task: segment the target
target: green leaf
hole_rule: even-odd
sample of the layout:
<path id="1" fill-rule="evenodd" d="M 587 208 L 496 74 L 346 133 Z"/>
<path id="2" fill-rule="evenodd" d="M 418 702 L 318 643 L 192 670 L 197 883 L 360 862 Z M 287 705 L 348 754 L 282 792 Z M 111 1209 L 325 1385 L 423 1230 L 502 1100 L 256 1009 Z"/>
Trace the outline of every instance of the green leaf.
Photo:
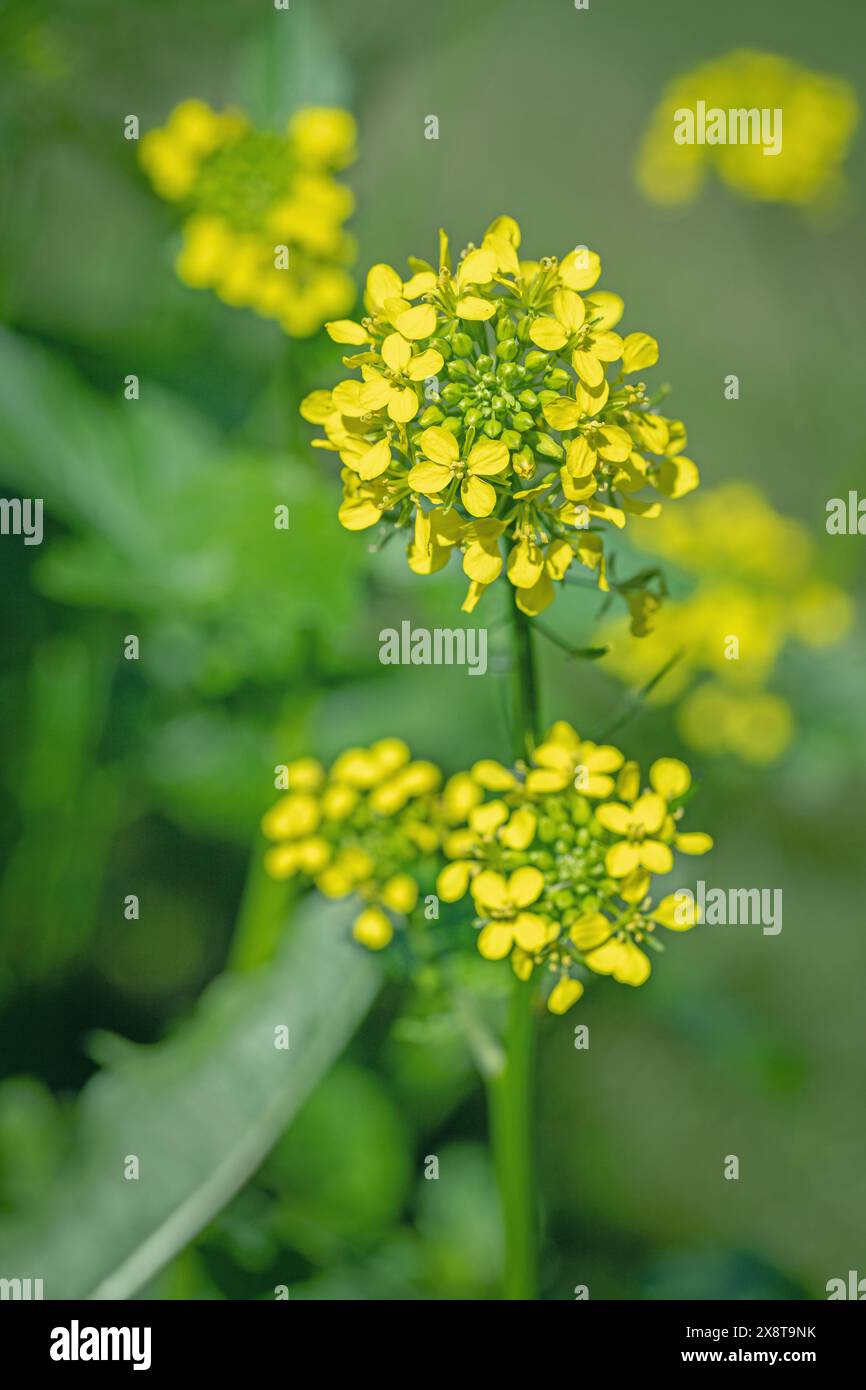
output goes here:
<path id="1" fill-rule="evenodd" d="M 336 1059 L 372 1001 L 380 978 L 373 959 L 349 940 L 346 909 L 310 899 L 271 965 L 246 975 L 221 977 L 208 988 L 192 1015 L 167 1041 L 144 1047 L 102 1034 L 96 1049 L 105 1069 L 86 1085 L 78 1107 L 76 1144 L 59 1180 L 41 1193 L 34 1210 L 0 1222 L 4 1272 L 24 1271 L 43 1279 L 46 1298 L 128 1299 L 199 1233 L 256 1171 L 310 1092 Z M 129 1154 L 139 1158 L 140 1179 L 126 1180 L 123 1171 Z M 274 1030 L 282 1024 L 289 1028 L 289 1049 L 276 1049 Z"/>

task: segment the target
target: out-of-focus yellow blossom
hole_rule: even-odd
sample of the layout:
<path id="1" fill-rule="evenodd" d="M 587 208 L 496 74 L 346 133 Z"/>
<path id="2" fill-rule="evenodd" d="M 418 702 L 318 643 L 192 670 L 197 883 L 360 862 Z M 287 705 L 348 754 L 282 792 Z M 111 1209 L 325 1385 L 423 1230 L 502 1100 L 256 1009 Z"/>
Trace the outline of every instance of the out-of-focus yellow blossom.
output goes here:
<path id="1" fill-rule="evenodd" d="M 614 621 L 601 634 L 612 647 L 606 663 L 629 684 L 644 685 L 677 655 L 679 660 L 645 698 L 659 705 L 677 701 L 677 726 L 686 743 L 704 753 L 729 754 L 751 763 L 767 765 L 783 755 L 795 729 L 792 711 L 784 698 L 766 689 L 784 649 L 791 641 L 818 648 L 839 642 L 850 626 L 852 611 L 849 596 L 818 574 L 813 539 L 798 521 L 778 514 L 752 484 L 732 483 L 700 494 L 675 512 L 668 512 L 651 527 L 634 528 L 635 541 L 693 577 L 695 587 L 686 598 L 668 599 L 651 632 L 635 642 L 622 621 Z"/>
<path id="2" fill-rule="evenodd" d="M 340 898 L 357 895 L 366 905 L 354 923 L 354 938 L 372 950 L 384 949 L 394 937 L 394 924 L 414 912 L 420 891 L 415 872 L 420 862 L 437 853 L 446 824 L 446 811 L 456 795 L 451 783 L 441 810 L 437 796 L 442 776 L 433 763 L 412 760 L 407 745 L 397 738 L 386 738 L 367 748 L 351 748 L 339 755 L 328 772 L 315 759 L 303 758 L 288 766 L 288 791 L 265 815 L 261 824 L 266 837 L 273 842 L 264 859 L 267 872 L 279 881 L 303 875 L 327 897 Z"/>
<path id="3" fill-rule="evenodd" d="M 461 800 L 467 823 L 445 836 L 442 848 L 451 861 L 439 874 L 436 891 L 444 902 L 457 902 L 469 891 L 475 907 L 478 951 L 488 960 L 510 959 L 514 972 L 525 981 L 539 967 L 554 977 L 547 1008 L 561 1015 L 581 996 L 589 972 L 610 975 L 620 983 L 640 985 L 651 973 L 647 950 L 660 949 L 655 929 L 685 930 L 698 920 L 669 893 L 653 907 L 652 875 L 670 872 L 676 852 L 699 856 L 713 847 L 710 835 L 681 829 L 684 803 L 692 785 L 689 767 L 674 757 L 655 760 L 649 771 L 649 786 L 643 786 L 639 767 L 617 748 L 581 738 L 569 724 L 559 721 L 548 732 L 528 763 L 511 768 L 484 759 L 460 777 Z M 477 792 L 469 798 L 467 788 L 474 783 Z"/>
<path id="4" fill-rule="evenodd" d="M 294 113 L 284 133 L 255 129 L 241 111 L 215 112 L 203 101 L 189 100 L 176 107 L 165 126 L 146 133 L 139 143 L 139 159 L 158 194 L 184 208 L 183 243 L 175 265 L 180 279 L 193 288 L 211 289 L 230 306 L 247 307 L 278 322 L 290 336 L 308 337 L 330 318 L 348 311 L 357 293 L 348 269 L 355 257 L 354 243 L 343 226 L 353 209 L 353 194 L 333 176 L 354 160 L 356 125 L 348 111 L 310 107 Z"/>
<path id="5" fill-rule="evenodd" d="M 698 467 L 684 455 L 686 433 L 682 422 L 658 415 L 644 382 L 628 380 L 656 365 L 660 350 L 650 334 L 615 332 L 625 307 L 619 295 L 594 288 L 602 272 L 599 256 L 584 246 L 538 261 L 520 258 L 521 230 L 512 217 L 500 216 L 489 226 L 479 246 L 469 245 L 453 268 L 447 237 L 441 232 L 437 263 L 409 258 L 407 279 L 391 266 L 378 263 L 368 272 L 362 320 L 338 319 L 326 325 L 333 340 L 351 349 L 342 361 L 354 373 L 330 391 L 316 390 L 302 403 L 301 414 L 325 433 L 314 445 L 337 453 L 343 465 L 344 500 L 338 518 L 350 530 L 368 529 L 383 522 L 411 533 L 406 556 L 414 573 L 433 574 L 459 553 L 469 585 L 463 610 L 472 611 L 486 588 L 504 574 L 514 587 L 517 606 L 529 616 L 545 610 L 573 565 L 589 571 L 598 587 L 607 591 L 605 538 L 635 516 L 655 519 L 664 499 L 677 499 L 698 486 Z"/>
<path id="6" fill-rule="evenodd" d="M 674 78 L 665 90 L 642 143 L 637 166 L 638 182 L 649 199 L 659 204 L 681 204 L 697 197 L 710 170 L 737 194 L 752 199 L 798 205 L 833 204 L 845 189 L 843 167 L 860 114 L 854 89 L 844 79 L 814 72 L 781 55 L 739 49 Z M 781 111 L 780 147 L 776 153 L 765 153 L 763 143 L 676 143 L 674 134 L 677 111 L 696 111 L 701 101 L 705 111 L 742 112 Z"/>

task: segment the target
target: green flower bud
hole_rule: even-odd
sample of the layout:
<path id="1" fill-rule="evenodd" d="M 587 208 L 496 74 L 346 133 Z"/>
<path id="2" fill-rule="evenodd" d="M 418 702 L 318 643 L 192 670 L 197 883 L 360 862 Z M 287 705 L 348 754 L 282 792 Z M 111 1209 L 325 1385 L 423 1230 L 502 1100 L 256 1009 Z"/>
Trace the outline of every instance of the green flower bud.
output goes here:
<path id="1" fill-rule="evenodd" d="M 570 847 L 569 842 L 563 838 L 558 838 L 554 844 L 554 851 L 559 855 L 563 855 L 567 853 Z"/>
<path id="2" fill-rule="evenodd" d="M 478 371 L 482 375 L 491 371 L 494 366 L 494 358 L 488 354 L 483 354 L 477 358 L 476 366 Z"/>
<path id="3" fill-rule="evenodd" d="M 539 404 L 539 399 L 537 393 L 531 389 L 528 388 L 523 390 L 519 393 L 518 399 L 521 405 L 530 410 L 534 409 Z"/>
<path id="4" fill-rule="evenodd" d="M 440 393 L 441 399 L 449 406 L 457 405 L 463 400 L 464 392 L 464 387 L 455 382 L 448 382 L 442 389 Z"/>
<path id="5" fill-rule="evenodd" d="M 464 422 L 467 427 L 475 427 L 481 424 L 484 417 L 481 409 L 475 407 L 471 407 L 465 411 L 463 416 Z"/>
<path id="6" fill-rule="evenodd" d="M 507 403 L 504 397 L 499 394 L 495 394 L 491 399 L 491 407 L 495 412 L 500 413 L 504 411 Z"/>
<path id="7" fill-rule="evenodd" d="M 580 909 L 574 908 L 569 908 L 562 914 L 562 924 L 567 928 L 571 927 L 578 919 L 581 914 Z"/>
<path id="8" fill-rule="evenodd" d="M 559 832 L 556 822 L 549 817 L 542 817 L 538 823 L 537 832 L 539 839 L 544 843 L 552 843 L 557 837 Z"/>
<path id="9" fill-rule="evenodd" d="M 422 414 L 420 418 L 420 424 L 425 428 L 440 424 L 444 418 L 444 413 L 438 405 L 430 405 Z"/>
<path id="10" fill-rule="evenodd" d="M 549 355 L 541 350 L 534 349 L 526 353 L 524 360 L 524 364 L 526 369 L 529 373 L 534 374 L 545 367 L 549 359 Z"/>
<path id="11" fill-rule="evenodd" d="M 514 327 L 508 314 L 506 313 L 499 316 L 496 321 L 494 330 L 496 338 L 500 342 L 507 340 L 513 337 L 514 333 Z"/>
<path id="12" fill-rule="evenodd" d="M 531 322 L 528 316 L 524 316 L 519 322 L 517 326 L 517 336 L 520 342 L 525 343 L 530 341 L 530 336 Z"/>
<path id="13" fill-rule="evenodd" d="M 520 370 L 519 365 L 513 362 L 506 362 L 499 368 L 499 377 L 505 386 L 510 386 L 519 380 L 519 376 Z"/>
<path id="14" fill-rule="evenodd" d="M 446 369 L 449 377 L 453 381 L 461 380 L 465 381 L 469 381 L 475 374 L 470 364 L 463 360 L 456 360 L 452 359 L 447 365 Z"/>
<path id="15" fill-rule="evenodd" d="M 461 417 L 457 416 L 445 418 L 443 423 L 443 427 L 456 436 L 462 433 L 463 429 L 463 421 Z"/>
<path id="16" fill-rule="evenodd" d="M 593 912 L 598 910 L 600 906 L 600 902 L 599 898 L 593 895 L 587 895 L 582 904 L 584 912 Z"/>
<path id="17" fill-rule="evenodd" d="M 545 458 L 558 461 L 564 457 L 564 449 L 549 435 L 536 430 L 530 441 L 536 453 Z"/>
<path id="18" fill-rule="evenodd" d="M 529 853 L 528 858 L 530 862 L 534 864 L 539 868 L 543 870 L 552 868 L 555 862 L 552 855 L 546 851 L 535 850 Z"/>
<path id="19" fill-rule="evenodd" d="M 519 354 L 520 348 L 518 341 L 514 337 L 498 343 L 496 351 L 497 357 L 504 362 L 511 362 L 515 360 Z"/>
<path id="20" fill-rule="evenodd" d="M 576 838 L 577 845 L 584 847 L 588 845 L 590 841 L 590 835 L 589 830 L 585 828 L 582 828 L 577 831 Z"/>
<path id="21" fill-rule="evenodd" d="M 510 429 L 506 429 L 502 431 L 501 439 L 511 453 L 520 448 L 521 442 L 521 437 L 517 431 Z"/>
<path id="22" fill-rule="evenodd" d="M 430 347 L 436 349 L 446 361 L 452 356 L 452 350 L 450 342 L 446 339 L 441 337 L 435 337 L 430 340 Z"/>
<path id="23" fill-rule="evenodd" d="M 570 377 L 567 371 L 561 368 L 554 368 L 544 376 L 544 386 L 558 392 L 568 385 L 570 381 Z"/>
<path id="24" fill-rule="evenodd" d="M 555 906 L 560 910 L 564 910 L 572 907 L 574 902 L 573 896 L 570 890 L 566 889 L 561 889 L 554 894 L 553 901 Z"/>
<path id="25" fill-rule="evenodd" d="M 521 433 L 525 433 L 534 428 L 534 422 L 532 417 L 527 411 L 519 411 L 511 417 L 511 424 L 515 430 Z"/>
<path id="26" fill-rule="evenodd" d="M 457 331 L 451 340 L 454 353 L 460 358 L 465 358 L 471 355 L 473 348 L 473 340 L 466 332 Z"/>
<path id="27" fill-rule="evenodd" d="M 502 434 L 503 428 L 501 423 L 498 419 L 492 418 L 485 421 L 482 428 L 483 432 L 488 438 L 497 439 Z"/>

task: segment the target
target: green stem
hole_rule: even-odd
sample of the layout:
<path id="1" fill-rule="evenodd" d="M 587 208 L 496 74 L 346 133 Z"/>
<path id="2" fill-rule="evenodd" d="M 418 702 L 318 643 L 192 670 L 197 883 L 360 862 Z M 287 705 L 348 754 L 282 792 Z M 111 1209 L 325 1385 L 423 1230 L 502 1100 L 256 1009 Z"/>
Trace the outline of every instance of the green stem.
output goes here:
<path id="1" fill-rule="evenodd" d="M 513 724 L 513 749 L 515 758 L 523 760 L 539 740 L 539 720 L 537 690 L 530 619 L 517 607 L 517 590 L 512 588 L 515 688 L 515 700 Z"/>
<path id="2" fill-rule="evenodd" d="M 534 984 L 514 978 L 508 1011 L 502 1065 L 487 1083 L 492 1147 L 502 1207 L 505 1244 L 504 1297 L 510 1300 L 534 1300 L 537 1294 L 538 1215 L 534 1171 L 532 1098 L 535 1049 Z M 518 608 L 513 591 L 514 695 L 513 747 L 515 759 L 525 760 L 539 740 L 538 695 L 530 619 Z"/>
<path id="3" fill-rule="evenodd" d="M 533 1012 L 534 984 L 514 979 L 506 1026 L 504 1067 L 487 1084 L 493 1154 L 502 1205 L 505 1243 L 504 1297 L 509 1300 L 534 1300 L 537 1296 L 536 1272 L 537 1258 L 537 1208 L 533 1157 L 532 1092 L 535 1032 Z"/>
<path id="4" fill-rule="evenodd" d="M 232 939 L 227 966 L 231 971 L 242 972 L 254 969 L 273 957 L 286 923 L 291 892 L 287 884 L 270 878 L 264 869 L 264 845 L 257 844 L 252 851 L 245 884 Z"/>

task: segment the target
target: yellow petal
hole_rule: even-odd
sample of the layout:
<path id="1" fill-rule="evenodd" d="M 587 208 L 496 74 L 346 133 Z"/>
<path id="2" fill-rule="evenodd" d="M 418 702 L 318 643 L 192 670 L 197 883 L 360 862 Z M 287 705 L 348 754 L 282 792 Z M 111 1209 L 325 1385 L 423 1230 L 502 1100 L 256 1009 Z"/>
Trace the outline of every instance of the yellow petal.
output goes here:
<path id="1" fill-rule="evenodd" d="M 496 304 L 478 296 L 465 295 L 458 298 L 456 305 L 456 312 L 458 316 L 466 320 L 475 321 L 485 321 L 491 318 L 496 312 Z"/>
<path id="2" fill-rule="evenodd" d="M 630 809 L 620 803 L 612 802 L 597 807 L 595 813 L 597 819 L 604 828 L 618 835 L 627 835 L 633 819 Z"/>
<path id="3" fill-rule="evenodd" d="M 657 341 L 646 333 L 636 332 L 628 335 L 624 340 L 622 357 L 623 371 L 627 374 L 644 369 L 657 363 L 659 356 L 659 349 Z"/>
<path id="4" fill-rule="evenodd" d="M 388 416 L 397 423 L 405 424 L 415 417 L 419 408 L 418 398 L 414 390 L 409 387 L 393 388 L 389 394 L 388 405 Z"/>
<path id="5" fill-rule="evenodd" d="M 379 476 L 387 470 L 392 460 L 388 438 L 383 438 L 364 453 L 359 460 L 357 470 L 361 478 L 368 480 Z"/>
<path id="6" fill-rule="evenodd" d="M 691 929 L 698 922 L 698 911 L 692 894 L 674 893 L 663 898 L 649 914 L 652 919 L 669 930 L 682 931 Z"/>
<path id="7" fill-rule="evenodd" d="M 612 931 L 612 924 L 601 912 L 590 912 L 582 915 L 572 926 L 569 931 L 569 936 L 571 940 L 579 949 L 584 951 L 596 948 L 608 939 Z"/>
<path id="8" fill-rule="evenodd" d="M 447 902 L 455 902 L 464 896 L 468 888 L 472 867 L 472 862 L 464 860 L 459 860 L 446 866 L 440 873 L 436 882 L 436 891 L 441 900 Z"/>
<path id="9" fill-rule="evenodd" d="M 508 809 L 502 801 L 494 801 L 475 808 L 471 813 L 469 819 L 470 826 L 480 835 L 492 835 L 508 818 Z"/>
<path id="10" fill-rule="evenodd" d="M 684 853 L 698 855 L 706 853 L 713 848 L 714 841 L 710 835 L 702 832 L 687 832 L 676 835 L 674 841 L 676 849 Z"/>
<path id="11" fill-rule="evenodd" d="M 541 871 L 534 866 L 528 865 L 515 870 L 510 876 L 508 882 L 508 899 L 516 907 L 522 908 L 528 906 L 538 898 L 544 888 L 544 877 Z"/>
<path id="12" fill-rule="evenodd" d="M 599 255 L 585 247 L 578 247 L 563 258 L 559 268 L 560 281 L 570 289 L 576 291 L 589 289 L 594 286 L 601 274 L 601 264 Z"/>
<path id="13" fill-rule="evenodd" d="M 414 356 L 409 363 L 406 373 L 411 381 L 422 381 L 437 375 L 443 366 L 443 358 L 440 352 L 432 347 Z"/>
<path id="14" fill-rule="evenodd" d="M 568 335 L 556 318 L 543 316 L 533 321 L 529 335 L 535 345 L 545 351 L 556 351 L 562 348 L 568 340 Z"/>
<path id="15" fill-rule="evenodd" d="M 366 277 L 366 287 L 367 297 L 372 308 L 379 310 L 383 309 L 387 299 L 402 296 L 402 282 L 398 274 L 392 267 L 382 263 L 372 266 Z"/>
<path id="16" fill-rule="evenodd" d="M 465 479 L 461 486 L 461 500 L 467 512 L 474 517 L 485 517 L 490 515 L 496 504 L 496 493 L 492 485 L 480 478 L 472 476 Z"/>
<path id="17" fill-rule="evenodd" d="M 517 850 L 525 850 L 532 842 L 536 833 L 537 820 L 535 813 L 530 809 L 525 807 L 514 812 L 509 822 L 499 830 L 499 840 L 509 848 Z"/>
<path id="18" fill-rule="evenodd" d="M 472 779 L 483 789 L 493 791 L 505 791 L 513 789 L 516 785 L 516 779 L 511 771 L 494 760 L 479 760 L 473 766 L 471 770 Z"/>
<path id="19" fill-rule="evenodd" d="M 509 466 L 509 452 L 507 446 L 500 441 L 485 439 L 480 440 L 473 445 L 467 460 L 467 466 L 472 473 L 487 476 L 495 476 L 502 473 Z"/>
<path id="20" fill-rule="evenodd" d="M 411 358 L 411 348 L 409 343 L 398 331 L 388 335 L 382 344 L 381 355 L 387 366 L 394 372 L 402 372 Z"/>
<path id="21" fill-rule="evenodd" d="M 438 464 L 447 465 L 457 461 L 460 455 L 459 445 L 451 432 L 435 425 L 427 429 L 421 434 L 418 441 L 421 452 L 429 459 Z"/>
<path id="22" fill-rule="evenodd" d="M 643 842 L 640 847 L 640 863 L 652 873 L 663 874 L 670 872 L 674 862 L 672 853 L 668 845 L 658 840 L 648 839 Z"/>
<path id="23" fill-rule="evenodd" d="M 669 802 L 682 795 L 687 791 L 691 783 L 691 775 L 688 766 L 677 758 L 660 758 L 653 763 L 649 771 L 649 779 L 652 786 L 665 800 Z"/>
<path id="24" fill-rule="evenodd" d="M 661 829 L 667 813 L 667 809 L 664 799 L 656 793 L 644 793 L 633 805 L 631 813 L 631 820 L 642 829 L 645 834 L 654 834 Z"/>
<path id="25" fill-rule="evenodd" d="M 513 934 L 511 924 L 490 922 L 480 932 L 477 940 L 478 950 L 483 957 L 490 960 L 497 960 L 502 959 L 508 955 L 512 947 L 513 941 Z"/>
<path id="26" fill-rule="evenodd" d="M 512 924 L 514 938 L 519 947 L 523 950 L 531 953 L 537 951 L 545 942 L 547 934 L 547 919 L 534 913 L 520 912 L 514 920 Z"/>
<path id="27" fill-rule="evenodd" d="M 565 431 L 575 428 L 582 418 L 582 413 L 576 401 L 565 396 L 558 399 L 546 402 L 543 407 L 543 414 L 548 424 L 557 431 Z"/>
<path id="28" fill-rule="evenodd" d="M 496 258 L 490 251 L 482 248 L 469 252 L 460 263 L 457 273 L 457 281 L 461 287 L 466 284 L 486 284 L 491 280 L 497 269 Z"/>
<path id="29" fill-rule="evenodd" d="M 575 349 L 572 354 L 572 365 L 575 371 L 588 388 L 598 388 L 604 379 L 604 369 L 602 363 L 591 352 Z"/>
<path id="30" fill-rule="evenodd" d="M 507 569 L 508 578 L 515 587 L 530 589 L 536 584 L 542 575 L 544 566 L 544 553 L 535 542 L 527 538 L 522 538 L 512 548 L 508 556 Z"/>
<path id="31" fill-rule="evenodd" d="M 448 485 L 452 476 L 449 469 L 437 463 L 427 462 L 422 462 L 415 465 L 409 472 L 407 481 L 412 489 L 422 493 L 427 496 L 435 496 Z"/>
<path id="32" fill-rule="evenodd" d="M 624 878 L 640 865 L 641 860 L 638 846 L 622 839 L 609 848 L 605 857 L 605 866 L 608 874 L 615 878 Z"/>
<path id="33" fill-rule="evenodd" d="M 332 340 L 338 343 L 357 345 L 369 343 L 371 339 L 368 333 L 361 325 L 350 320 L 339 320 L 325 323 L 325 328 Z"/>
<path id="34" fill-rule="evenodd" d="M 557 1015 L 564 1015 L 583 994 L 584 988 L 582 982 L 568 977 L 562 977 L 554 987 L 547 1001 L 547 1007 L 550 1012 Z"/>
<path id="35" fill-rule="evenodd" d="M 422 304 L 413 307 L 397 315 L 394 322 L 396 329 L 406 338 L 413 341 L 431 336 L 435 332 L 436 324 L 436 314 L 432 305 Z"/>

